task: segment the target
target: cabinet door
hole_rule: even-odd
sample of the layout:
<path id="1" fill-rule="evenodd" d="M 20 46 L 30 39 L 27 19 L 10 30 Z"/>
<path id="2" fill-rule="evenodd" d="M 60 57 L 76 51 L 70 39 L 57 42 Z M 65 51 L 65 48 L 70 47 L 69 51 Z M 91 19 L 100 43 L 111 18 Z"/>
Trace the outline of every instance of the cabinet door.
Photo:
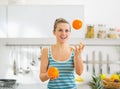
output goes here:
<path id="1" fill-rule="evenodd" d="M 83 21 L 84 22 L 83 16 L 84 14 L 84 9 L 82 5 L 36 5 L 30 6 L 32 5 L 25 6 L 21 5 L 23 6 L 9 6 L 8 9 L 8 37 L 12 38 L 17 37 L 33 38 L 50 37 L 54 37 L 52 32 L 55 19 L 60 17 L 64 18 L 70 22 L 71 25 L 74 19 L 79 19 Z M 83 38 L 84 36 L 84 32 L 83 27 L 81 28 L 82 29 L 77 31 L 72 28 L 72 32 L 71 35 L 72 37 L 76 37 Z"/>
<path id="2" fill-rule="evenodd" d="M 0 5 L 0 38 L 6 38 L 7 36 L 7 21 L 6 23 L 7 18 L 6 11 L 7 11 L 6 6 L 2 5 Z"/>

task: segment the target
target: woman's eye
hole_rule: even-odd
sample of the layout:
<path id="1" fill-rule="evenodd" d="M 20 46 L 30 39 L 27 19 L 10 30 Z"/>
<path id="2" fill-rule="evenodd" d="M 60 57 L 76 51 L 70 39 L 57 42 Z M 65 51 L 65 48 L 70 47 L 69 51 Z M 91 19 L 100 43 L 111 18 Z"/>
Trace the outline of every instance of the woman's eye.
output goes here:
<path id="1" fill-rule="evenodd" d="M 69 32 L 68 28 L 66 31 L 65 29 L 65 32 Z"/>
<path id="2" fill-rule="evenodd" d="M 59 29 L 59 32 L 63 31 L 61 30 L 63 29 Z"/>
<path id="3" fill-rule="evenodd" d="M 65 30 L 60 29 L 57 31 L 62 32 Z M 66 32 L 70 32 L 67 28 L 65 31 Z"/>

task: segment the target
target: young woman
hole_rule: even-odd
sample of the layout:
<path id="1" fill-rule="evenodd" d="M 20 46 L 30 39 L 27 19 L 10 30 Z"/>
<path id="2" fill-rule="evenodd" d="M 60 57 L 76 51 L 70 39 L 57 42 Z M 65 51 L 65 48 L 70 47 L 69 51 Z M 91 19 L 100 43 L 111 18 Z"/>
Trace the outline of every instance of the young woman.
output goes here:
<path id="1" fill-rule="evenodd" d="M 71 31 L 71 27 L 69 23 L 65 19 L 61 18 L 57 18 L 54 24 L 53 34 L 55 35 L 56 39 L 56 44 L 53 45 L 49 48 L 44 48 L 42 51 L 41 59 L 40 74 L 40 80 L 44 82 L 44 81 L 49 80 L 48 85 L 48 89 L 77 89 L 77 87 L 74 80 L 74 75 L 75 71 L 78 75 L 82 75 L 81 74 L 83 70 L 83 63 L 81 54 L 84 47 L 84 44 L 81 42 L 78 46 L 72 47 L 67 44 L 67 42 L 70 36 Z M 59 77 L 57 78 L 53 78 L 49 76 L 48 77 L 48 72 L 47 72 L 49 67 L 57 67 L 59 70 Z"/>

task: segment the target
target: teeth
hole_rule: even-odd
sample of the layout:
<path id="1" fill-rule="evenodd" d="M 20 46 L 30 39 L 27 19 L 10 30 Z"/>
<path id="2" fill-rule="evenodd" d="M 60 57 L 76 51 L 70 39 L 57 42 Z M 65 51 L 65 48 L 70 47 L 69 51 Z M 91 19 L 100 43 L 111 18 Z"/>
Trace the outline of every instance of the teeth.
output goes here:
<path id="1" fill-rule="evenodd" d="M 62 39 L 65 39 L 67 37 L 65 36 L 61 36 Z"/>

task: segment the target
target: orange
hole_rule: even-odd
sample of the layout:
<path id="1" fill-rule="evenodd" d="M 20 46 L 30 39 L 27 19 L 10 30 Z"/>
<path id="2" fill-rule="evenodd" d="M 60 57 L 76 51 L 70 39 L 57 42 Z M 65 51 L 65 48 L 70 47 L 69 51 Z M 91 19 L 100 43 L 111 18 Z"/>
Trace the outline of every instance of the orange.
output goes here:
<path id="1" fill-rule="evenodd" d="M 110 76 L 110 80 L 113 81 L 117 79 L 119 80 L 119 76 L 116 74 L 114 74 Z"/>
<path id="2" fill-rule="evenodd" d="M 72 26 L 75 30 L 79 30 L 82 26 L 82 21 L 78 19 L 75 19 L 74 21 L 73 19 Z"/>
<path id="3" fill-rule="evenodd" d="M 49 67 L 48 70 L 48 76 L 54 79 L 59 77 L 59 72 L 58 68 L 54 67 Z"/>

